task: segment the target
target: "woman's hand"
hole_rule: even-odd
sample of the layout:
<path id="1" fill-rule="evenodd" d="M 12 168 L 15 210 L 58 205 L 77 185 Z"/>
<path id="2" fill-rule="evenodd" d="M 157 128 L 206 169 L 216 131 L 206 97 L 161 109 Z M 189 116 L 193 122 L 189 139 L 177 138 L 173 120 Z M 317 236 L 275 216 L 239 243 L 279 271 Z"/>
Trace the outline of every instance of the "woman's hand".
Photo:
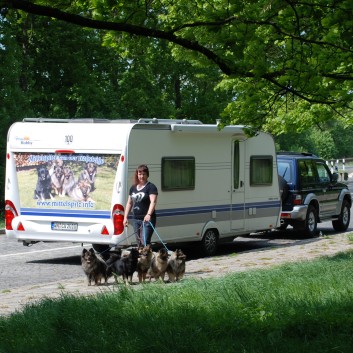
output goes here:
<path id="1" fill-rule="evenodd" d="M 146 214 L 144 218 L 144 222 L 150 222 L 151 218 L 151 215 L 150 214 Z"/>

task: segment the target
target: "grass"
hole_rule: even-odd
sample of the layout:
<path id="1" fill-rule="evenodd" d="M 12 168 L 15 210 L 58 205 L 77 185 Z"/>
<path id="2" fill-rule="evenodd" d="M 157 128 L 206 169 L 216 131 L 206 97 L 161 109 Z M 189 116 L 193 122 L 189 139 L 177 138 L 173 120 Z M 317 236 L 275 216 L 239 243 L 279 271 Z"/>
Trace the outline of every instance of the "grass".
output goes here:
<path id="1" fill-rule="evenodd" d="M 65 294 L 59 299 L 45 299 L 37 304 L 25 307 L 23 312 L 0 318 L 0 352 L 12 353 L 51 352 L 169 352 L 240 352 L 244 353 L 271 352 L 311 352 L 352 352 L 353 342 L 353 251 L 309 262 L 285 265 L 266 270 L 259 270 L 232 274 L 220 279 L 198 280 L 185 280 L 179 283 L 166 285 L 154 283 L 147 284 L 138 290 L 121 285 L 110 292 L 93 297 L 77 297 Z"/>

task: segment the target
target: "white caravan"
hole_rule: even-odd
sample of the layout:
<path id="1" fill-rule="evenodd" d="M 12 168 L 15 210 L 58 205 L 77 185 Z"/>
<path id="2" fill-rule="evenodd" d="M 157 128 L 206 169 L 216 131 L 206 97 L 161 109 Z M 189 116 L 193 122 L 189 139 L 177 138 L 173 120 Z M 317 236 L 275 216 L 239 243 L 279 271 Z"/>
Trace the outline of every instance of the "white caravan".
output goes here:
<path id="1" fill-rule="evenodd" d="M 157 186 L 159 192 L 156 212 L 157 216 L 156 232 L 152 238 L 152 242 L 162 242 L 166 244 L 197 242 L 205 255 L 214 255 L 218 242 L 227 241 L 238 236 L 279 227 L 281 206 L 274 141 L 271 135 L 261 132 L 248 134 L 249 130 L 242 126 L 227 126 L 220 129 L 216 124 L 203 124 L 199 121 L 143 119 L 138 121 L 79 119 L 25 119 L 12 125 L 9 130 L 7 144 L 5 207 L 6 233 L 8 237 L 15 238 L 27 245 L 37 242 L 65 242 L 92 243 L 96 249 L 104 247 L 126 247 L 136 244 L 132 226 L 125 228 L 122 223 L 126 201 L 136 167 L 141 164 L 147 164 L 150 170 L 149 180 Z"/>

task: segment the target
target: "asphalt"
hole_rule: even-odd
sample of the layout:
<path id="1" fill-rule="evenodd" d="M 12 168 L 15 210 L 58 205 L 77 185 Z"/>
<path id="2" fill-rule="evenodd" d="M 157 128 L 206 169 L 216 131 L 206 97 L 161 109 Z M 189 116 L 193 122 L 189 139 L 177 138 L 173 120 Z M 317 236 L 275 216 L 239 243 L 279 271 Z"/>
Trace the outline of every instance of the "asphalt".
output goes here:
<path id="1" fill-rule="evenodd" d="M 216 256 L 208 258 L 200 258 L 187 261 L 184 280 L 192 279 L 199 280 L 225 276 L 231 273 L 259 269 L 266 269 L 284 263 L 305 261 L 324 256 L 333 256 L 340 252 L 353 251 L 353 242 L 351 238 L 352 233 L 343 233 L 330 236 L 323 235 L 315 238 L 301 240 L 288 238 L 283 239 L 253 238 L 252 241 L 267 245 L 265 247 L 242 252 Z M 64 295 L 89 296 L 119 290 L 124 284 L 116 285 L 112 277 L 107 285 L 95 286 L 89 286 L 83 272 L 81 276 L 73 279 L 57 281 L 33 286 L 25 286 L 0 292 L 0 316 L 8 316 L 16 312 L 20 312 L 28 305 L 36 304 L 46 298 L 56 299 Z M 140 285 L 135 274 L 131 287 L 138 289 Z M 237 238 L 237 243 L 249 243 L 249 238 Z M 165 285 L 174 285 L 172 282 Z M 147 285 L 154 285 L 153 282 Z"/>
<path id="2" fill-rule="evenodd" d="M 231 256 L 223 255 L 210 258 L 187 261 L 187 269 L 184 278 L 203 279 L 222 276 L 234 272 L 242 271 L 259 268 L 267 268 L 281 263 L 306 260 L 320 256 L 331 256 L 342 251 L 353 250 L 353 243 L 348 239 L 347 234 L 344 233 L 333 237 L 321 237 L 313 239 L 308 239 L 298 243 L 290 239 L 284 239 L 282 242 L 270 243 L 275 240 L 268 240 L 268 248 L 255 251 L 247 251 Z M 0 292 L 0 316 L 8 316 L 14 313 L 22 311 L 28 305 L 35 304 L 46 298 L 56 299 L 65 295 L 90 296 L 100 294 L 108 291 L 115 291 L 119 289 L 121 285 L 116 285 L 113 279 L 110 279 L 107 285 L 95 286 L 88 286 L 87 281 L 83 273 L 82 276 L 73 279 L 56 281 L 38 285 L 25 286 Z M 348 183 L 351 191 L 353 183 L 350 175 Z M 140 286 L 137 282 L 136 276 L 134 279 L 136 287 Z M 0 228 L 0 234 L 5 234 L 4 230 Z M 236 241 L 242 241 L 239 237 Z"/>

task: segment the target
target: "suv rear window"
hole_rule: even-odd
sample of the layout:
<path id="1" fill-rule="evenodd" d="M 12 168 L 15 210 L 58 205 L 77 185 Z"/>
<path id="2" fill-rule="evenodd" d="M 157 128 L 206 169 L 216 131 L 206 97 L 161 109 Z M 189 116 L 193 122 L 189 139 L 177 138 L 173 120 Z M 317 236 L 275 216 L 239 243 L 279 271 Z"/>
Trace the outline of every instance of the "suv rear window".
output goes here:
<path id="1" fill-rule="evenodd" d="M 293 182 L 293 166 L 291 161 L 287 161 L 283 160 L 285 161 L 278 161 L 278 174 L 284 178 L 288 184 Z"/>

